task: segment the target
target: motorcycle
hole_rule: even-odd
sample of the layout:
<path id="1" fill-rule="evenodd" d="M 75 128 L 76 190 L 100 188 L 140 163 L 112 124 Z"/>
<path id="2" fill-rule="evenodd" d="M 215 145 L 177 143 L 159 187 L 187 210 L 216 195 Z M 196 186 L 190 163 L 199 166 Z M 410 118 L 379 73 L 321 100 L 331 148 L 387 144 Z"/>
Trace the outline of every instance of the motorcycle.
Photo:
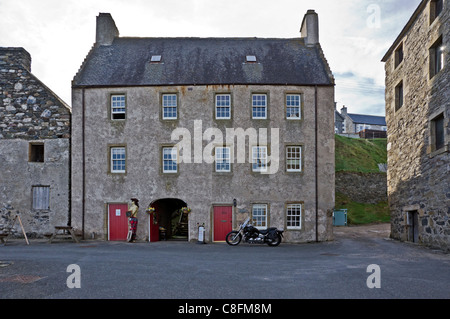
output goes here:
<path id="1" fill-rule="evenodd" d="M 227 244 L 233 246 L 238 245 L 244 238 L 244 242 L 250 243 L 263 244 L 267 244 L 274 247 L 281 244 L 284 231 L 276 228 L 269 228 L 265 230 L 260 230 L 253 226 L 250 222 L 250 218 L 247 218 L 244 223 L 240 225 L 239 231 L 233 231 L 227 234 L 226 239 Z"/>

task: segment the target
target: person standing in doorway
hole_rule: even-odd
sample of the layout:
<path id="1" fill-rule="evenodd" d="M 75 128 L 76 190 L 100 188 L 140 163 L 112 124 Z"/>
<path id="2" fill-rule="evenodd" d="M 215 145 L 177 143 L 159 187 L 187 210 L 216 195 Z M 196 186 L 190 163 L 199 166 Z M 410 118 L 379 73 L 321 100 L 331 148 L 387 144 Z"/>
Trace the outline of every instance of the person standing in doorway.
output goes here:
<path id="1" fill-rule="evenodd" d="M 137 213 L 138 215 L 139 201 L 137 198 L 131 198 L 132 203 L 128 210 L 129 214 L 130 233 L 132 233 L 126 239 L 130 242 L 135 242 L 136 240 L 136 235 L 138 222 Z"/>

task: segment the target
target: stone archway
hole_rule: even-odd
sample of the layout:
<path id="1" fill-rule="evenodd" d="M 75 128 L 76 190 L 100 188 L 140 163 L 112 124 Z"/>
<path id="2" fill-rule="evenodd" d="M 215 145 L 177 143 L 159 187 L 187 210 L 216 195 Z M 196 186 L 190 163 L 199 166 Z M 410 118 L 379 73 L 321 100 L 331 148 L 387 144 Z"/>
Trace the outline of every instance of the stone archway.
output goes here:
<path id="1" fill-rule="evenodd" d="M 180 211 L 180 209 L 187 206 L 186 202 L 180 199 L 170 198 L 156 200 L 149 205 L 154 208 L 155 208 L 156 216 L 150 223 L 154 223 L 153 220 L 158 223 L 151 228 L 150 232 L 159 230 L 159 240 L 184 240 L 188 241 L 188 224 L 187 215 L 183 215 Z M 150 237 L 155 238 L 155 235 Z"/>

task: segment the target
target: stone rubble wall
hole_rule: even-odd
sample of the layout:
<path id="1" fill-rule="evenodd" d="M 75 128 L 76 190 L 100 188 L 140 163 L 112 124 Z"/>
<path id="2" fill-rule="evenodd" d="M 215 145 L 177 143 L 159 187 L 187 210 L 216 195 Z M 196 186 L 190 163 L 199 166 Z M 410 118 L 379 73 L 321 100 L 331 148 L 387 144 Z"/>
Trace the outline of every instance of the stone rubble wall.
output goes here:
<path id="1" fill-rule="evenodd" d="M 32 140 L 54 138 L 70 138 L 70 108 L 62 101 L 46 86 L 30 72 L 30 67 L 31 59 L 27 53 L 22 51 L 18 48 L 0 48 L 0 139 L 6 139 L 19 138 L 28 140 Z"/>
<path id="2" fill-rule="evenodd" d="M 386 174 L 382 173 L 370 173 L 336 172 L 336 192 L 338 192 L 346 195 L 354 201 L 360 203 L 376 204 L 378 203 L 387 201 L 387 181 Z"/>
<path id="3" fill-rule="evenodd" d="M 418 213 L 418 241 L 423 244 L 450 250 L 450 123 L 450 87 L 449 66 L 450 62 L 449 45 L 450 29 L 449 22 L 450 10 L 447 3 L 441 15 L 430 24 L 429 3 L 419 15 L 402 40 L 404 55 L 403 61 L 395 68 L 395 54 L 391 55 L 385 64 L 386 76 L 386 116 L 388 127 L 388 190 L 391 215 L 392 237 L 399 240 L 411 241 L 411 226 L 407 214 Z M 441 36 L 446 49 L 445 58 L 445 67 L 436 75 L 430 76 L 430 49 Z M 445 147 L 439 150 L 433 150 L 433 133 L 432 120 L 439 114 L 444 114 Z M 395 87 L 403 80 L 404 104 L 400 109 L 395 109 Z"/>

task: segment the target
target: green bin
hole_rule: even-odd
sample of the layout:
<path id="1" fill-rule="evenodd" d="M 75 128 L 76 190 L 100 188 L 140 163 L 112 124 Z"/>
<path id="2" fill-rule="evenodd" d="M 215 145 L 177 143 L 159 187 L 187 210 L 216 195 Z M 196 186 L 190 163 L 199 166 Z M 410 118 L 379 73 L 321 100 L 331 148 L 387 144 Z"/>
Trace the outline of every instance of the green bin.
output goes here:
<path id="1" fill-rule="evenodd" d="M 347 226 L 347 215 L 348 211 L 347 209 L 343 209 L 341 210 L 335 210 L 333 213 L 333 225 L 336 226 Z"/>

